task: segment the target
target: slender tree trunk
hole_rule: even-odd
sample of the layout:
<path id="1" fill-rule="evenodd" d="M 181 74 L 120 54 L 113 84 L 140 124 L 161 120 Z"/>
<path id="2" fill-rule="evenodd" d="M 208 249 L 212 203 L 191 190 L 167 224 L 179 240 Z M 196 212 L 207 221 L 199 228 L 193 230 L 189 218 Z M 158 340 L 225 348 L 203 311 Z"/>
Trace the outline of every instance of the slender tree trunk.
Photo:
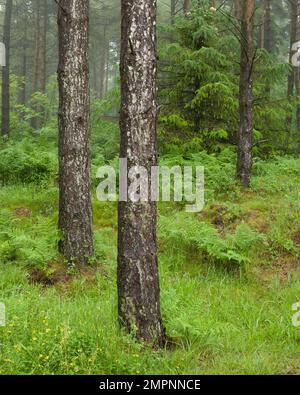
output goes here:
<path id="1" fill-rule="evenodd" d="M 264 0 L 265 2 L 265 22 L 264 20 L 265 26 L 265 35 L 264 48 L 270 53 L 271 53 L 273 49 L 272 46 L 272 37 L 271 18 L 271 11 L 272 9 L 271 4 L 271 0 Z"/>
<path id="2" fill-rule="evenodd" d="M 265 39 L 266 15 L 266 2 L 267 1 L 263 0 L 263 8 L 261 20 L 260 26 L 259 43 L 259 47 L 264 49 L 265 47 Z"/>
<path id="3" fill-rule="evenodd" d="M 100 63 L 100 70 L 99 75 L 100 73 L 99 80 L 99 98 L 102 99 L 104 98 L 105 82 L 105 75 L 106 77 L 105 71 L 106 51 L 107 46 L 106 39 L 107 34 L 106 36 L 107 25 L 104 25 L 103 28 L 103 34 L 101 46 Z"/>
<path id="4" fill-rule="evenodd" d="M 171 24 L 174 24 L 175 22 L 176 10 L 176 6 L 177 0 L 171 0 L 170 8 L 171 20 Z"/>
<path id="5" fill-rule="evenodd" d="M 300 97 L 300 74 L 299 67 L 293 67 L 294 71 L 295 85 L 295 91 L 297 98 L 298 102 L 296 110 L 296 121 L 297 139 L 297 149 L 298 155 L 300 152 L 300 104 L 299 105 Z M 299 16 L 297 19 L 297 35 L 298 37 L 299 29 Z M 299 13 L 299 3 L 298 6 L 298 10 L 297 10 Z"/>
<path id="6" fill-rule="evenodd" d="M 44 93 L 46 92 L 46 59 L 47 37 L 48 15 L 48 9 L 47 0 L 37 0 L 36 8 L 37 12 L 36 17 L 35 40 L 35 67 L 33 89 L 34 93 L 38 91 Z M 43 120 L 41 116 L 33 117 L 31 124 L 34 129 L 38 129 L 43 125 Z M 35 106 L 34 110 L 42 115 L 45 109 L 40 106 Z"/>
<path id="7" fill-rule="evenodd" d="M 21 63 L 21 75 L 23 79 L 19 96 L 19 100 L 20 104 L 25 105 L 26 103 L 26 87 L 27 67 L 27 21 L 27 16 L 25 15 L 24 23 L 23 40 L 22 54 Z"/>
<path id="8" fill-rule="evenodd" d="M 297 68 L 295 72 L 295 90 L 299 101 L 300 99 L 300 79 L 299 68 Z M 299 133 L 300 131 L 300 106 L 298 103 L 296 111 L 296 125 L 297 133 Z M 300 151 L 299 148 L 298 151 Z M 299 141 L 299 138 L 298 139 Z"/>
<path id="9" fill-rule="evenodd" d="M 40 61 L 40 54 L 41 32 L 41 0 L 36 0 L 36 7 L 35 12 L 36 10 L 35 25 L 35 52 L 34 71 L 33 88 L 33 92 L 35 92 L 38 90 L 39 80 L 39 73 L 40 67 L 39 69 Z"/>
<path id="10" fill-rule="evenodd" d="M 6 50 L 6 65 L 3 69 L 2 74 L 2 115 L 1 130 L 2 136 L 7 137 L 9 136 L 10 124 L 10 87 L 9 83 L 10 73 L 10 51 L 11 29 L 12 10 L 13 4 L 13 0 L 7 0 L 6 2 L 4 22 L 3 42 L 5 46 Z"/>
<path id="11" fill-rule="evenodd" d="M 191 0 L 184 0 L 183 5 L 184 14 L 187 15 L 191 8 Z"/>
<path id="12" fill-rule="evenodd" d="M 270 52 L 272 51 L 272 47 L 271 26 L 271 0 L 263 0 L 263 10 L 260 29 L 260 48 L 262 48 Z"/>
<path id="13" fill-rule="evenodd" d="M 236 19 L 241 20 L 242 15 L 240 14 L 242 14 L 241 5 L 241 0 L 234 0 L 234 5 L 233 3 L 234 9 L 234 14 L 235 18 L 238 18 Z"/>
<path id="14" fill-rule="evenodd" d="M 298 27 L 298 13 L 299 9 L 298 0 L 290 0 L 291 29 L 290 38 L 290 48 L 289 57 L 290 71 L 288 77 L 288 81 L 287 94 L 288 100 L 292 100 L 291 99 L 294 93 L 294 90 L 296 78 L 297 68 L 292 65 L 292 61 L 294 54 L 295 56 L 296 51 L 293 46 L 297 41 Z M 287 121 L 287 130 L 290 131 L 292 127 L 292 116 L 288 116 Z"/>
<path id="15" fill-rule="evenodd" d="M 272 50 L 272 42 L 271 21 L 271 0 L 263 0 L 263 11 L 260 29 L 260 48 L 264 49 L 271 54 Z M 269 81 L 265 86 L 266 96 L 270 98 L 271 91 L 271 87 Z"/>
<path id="16" fill-rule="evenodd" d="M 241 43 L 240 90 L 239 103 L 240 101 L 240 124 L 238 138 L 238 149 L 237 172 L 237 176 L 244 187 L 249 187 L 250 183 L 252 163 L 253 128 L 253 99 L 252 88 L 253 84 L 252 77 L 252 73 L 254 58 L 253 35 L 253 22 L 255 6 L 255 0 L 242 0 Z"/>
<path id="17" fill-rule="evenodd" d="M 58 11 L 59 41 L 59 64 L 58 71 L 59 93 L 59 183 L 60 189 L 59 226 L 63 236 L 59 244 L 59 250 L 67 260 L 80 264 L 86 264 L 94 252 L 93 245 L 92 220 L 91 186 L 90 177 L 90 132 L 89 99 L 89 61 L 88 57 L 89 35 L 89 17 L 89 0 L 60 0 Z"/>
<path id="18" fill-rule="evenodd" d="M 110 43 L 111 42 L 107 41 L 106 49 L 105 54 L 106 54 L 105 61 L 106 64 L 105 69 L 104 90 L 104 97 L 108 91 L 109 80 L 110 68 Z"/>
<path id="19" fill-rule="evenodd" d="M 128 158 L 128 168 L 135 166 L 143 166 L 150 172 L 151 167 L 157 165 L 156 126 L 157 119 L 156 82 L 157 59 L 156 50 L 156 0 L 122 0 L 122 30 L 121 53 L 121 84 L 122 100 L 120 121 L 121 133 L 121 158 Z M 118 277 L 119 315 L 120 321 L 128 331 L 134 331 L 138 339 L 162 346 L 165 340 L 165 335 L 160 312 L 160 294 L 157 253 L 156 228 L 156 204 L 150 201 L 134 203 L 129 201 L 119 203 Z M 150 192 L 150 180 L 148 180 L 148 189 Z"/>
<path id="20" fill-rule="evenodd" d="M 46 92 L 47 74 L 47 67 L 46 63 L 47 51 L 47 39 L 48 17 L 48 7 L 47 0 L 43 0 L 43 16 L 42 20 L 41 39 L 41 61 L 40 68 L 41 66 L 40 75 L 41 75 L 40 88 L 41 92 L 44 93 Z"/>

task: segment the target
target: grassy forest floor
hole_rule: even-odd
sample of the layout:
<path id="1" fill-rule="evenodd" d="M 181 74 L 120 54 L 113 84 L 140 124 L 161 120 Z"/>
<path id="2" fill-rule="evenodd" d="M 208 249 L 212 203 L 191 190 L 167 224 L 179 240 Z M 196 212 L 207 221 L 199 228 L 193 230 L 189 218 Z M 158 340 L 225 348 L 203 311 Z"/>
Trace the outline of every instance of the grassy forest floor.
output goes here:
<path id="1" fill-rule="evenodd" d="M 234 155 L 226 151 L 219 156 L 200 153 L 185 159 L 168 156 L 162 159 L 167 164 L 182 162 L 204 164 L 206 168 L 206 207 L 200 214 L 186 214 L 183 205 L 168 203 L 159 204 L 159 236 L 162 312 L 168 335 L 174 340 L 176 347 L 159 351 L 138 344 L 118 328 L 117 317 L 116 264 L 117 218 L 116 204 L 94 201 L 94 217 L 97 258 L 93 265 L 78 273 L 71 267 L 65 268 L 56 253 L 57 233 L 56 229 L 58 192 L 54 182 L 42 187 L 27 185 L 8 185 L 0 188 L 0 302 L 6 303 L 7 325 L 0 328 L 0 374 L 257 374 L 300 374 L 300 329 L 292 325 L 292 305 L 300 300 L 300 181 L 300 160 L 286 157 L 274 159 L 268 162 L 256 161 L 251 191 L 242 191 L 234 182 Z"/>

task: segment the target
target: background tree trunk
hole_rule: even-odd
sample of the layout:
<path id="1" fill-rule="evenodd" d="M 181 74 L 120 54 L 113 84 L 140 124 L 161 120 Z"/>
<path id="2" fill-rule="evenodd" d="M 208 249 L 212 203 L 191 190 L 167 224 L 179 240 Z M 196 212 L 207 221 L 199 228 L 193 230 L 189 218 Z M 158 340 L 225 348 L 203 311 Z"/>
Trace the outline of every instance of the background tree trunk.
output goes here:
<path id="1" fill-rule="evenodd" d="M 272 46 L 272 36 L 271 17 L 271 0 L 264 0 L 265 17 L 264 22 L 264 32 L 265 30 L 264 39 L 264 49 L 270 53 L 271 53 L 273 49 Z"/>
<path id="2" fill-rule="evenodd" d="M 287 96 L 289 101 L 291 99 L 294 93 L 295 83 L 297 78 L 296 74 L 298 69 L 292 65 L 292 59 L 296 51 L 293 49 L 293 45 L 297 42 L 298 26 L 298 17 L 299 7 L 298 0 L 290 0 L 290 17 L 291 21 L 290 38 L 290 45 L 289 58 L 290 70 L 288 78 Z M 288 116 L 287 121 L 287 129 L 289 132 L 292 128 L 292 124 L 293 120 L 292 116 Z"/>
<path id="3" fill-rule="evenodd" d="M 292 59 L 295 53 L 294 49 L 293 51 L 293 46 L 297 40 L 298 20 L 298 0 L 290 0 L 290 6 L 291 24 L 290 47 L 289 58 L 290 70 L 288 78 L 287 96 L 289 100 L 290 100 L 294 93 L 295 79 L 295 68 L 292 64 Z M 290 115 L 287 120 L 288 131 L 289 130 L 291 130 L 292 126 L 292 118 Z"/>
<path id="4" fill-rule="evenodd" d="M 33 93 L 38 91 L 42 93 L 46 93 L 46 59 L 47 37 L 48 11 L 47 0 L 37 0 L 36 9 L 37 13 L 36 18 L 35 43 L 36 41 L 35 58 L 35 69 L 34 76 Z M 33 118 L 31 124 L 34 129 L 38 129 L 43 125 L 43 120 L 41 116 Z M 45 111 L 41 106 L 35 106 L 35 111 L 41 114 Z"/>
<path id="5" fill-rule="evenodd" d="M 28 46 L 27 39 L 27 27 L 28 19 L 26 14 L 24 17 L 24 24 L 23 39 L 23 43 L 21 61 L 21 75 L 23 79 L 21 86 L 19 97 L 19 100 L 20 104 L 25 105 L 26 103 L 26 87 L 27 67 L 27 44 Z"/>
<path id="6" fill-rule="evenodd" d="M 109 87 L 110 66 L 110 44 L 109 39 L 106 43 L 105 54 L 105 66 L 104 85 L 103 94 L 104 96 L 107 94 Z"/>
<path id="7" fill-rule="evenodd" d="M 242 15 L 241 4 L 241 0 L 234 0 L 234 5 L 233 3 L 234 9 L 234 16 L 239 20 L 240 20 L 242 16 L 241 13 Z"/>
<path id="8" fill-rule="evenodd" d="M 174 24 L 175 20 L 176 12 L 176 6 L 177 0 L 171 0 L 170 7 L 171 23 L 172 24 Z"/>
<path id="9" fill-rule="evenodd" d="M 7 0 L 6 2 L 4 22 L 4 27 L 3 42 L 6 48 L 6 65 L 2 71 L 2 118 L 1 131 L 3 136 L 8 137 L 10 128 L 10 87 L 9 83 L 10 75 L 10 52 L 11 30 L 11 24 L 12 14 L 13 0 Z"/>
<path id="10" fill-rule="evenodd" d="M 48 7 L 47 0 L 43 0 L 43 16 L 42 20 L 41 39 L 41 52 L 40 56 L 41 58 L 40 69 L 41 67 L 40 74 L 41 77 L 40 82 L 40 91 L 43 93 L 47 92 L 46 91 L 47 77 L 47 67 L 46 63 L 47 51 L 47 39 L 48 17 Z"/>
<path id="11" fill-rule="evenodd" d="M 263 10 L 260 29 L 260 48 L 264 49 L 271 54 L 272 50 L 272 41 L 271 20 L 271 0 L 263 0 Z M 265 87 L 266 95 L 269 99 L 271 92 L 271 87 L 269 82 L 267 82 Z"/>
<path id="12" fill-rule="evenodd" d="M 35 25 L 35 48 L 34 71 L 33 88 L 33 92 L 34 92 L 38 91 L 39 79 L 39 69 L 40 71 L 39 63 L 41 59 L 40 60 L 40 56 L 41 50 L 40 52 L 41 38 L 41 0 L 36 0 L 36 7 L 35 12 L 36 10 Z"/>
<path id="13" fill-rule="evenodd" d="M 68 261 L 74 261 L 79 264 L 86 264 L 93 253 L 92 214 L 90 179 L 90 149 L 89 144 L 90 134 L 89 99 L 89 69 L 88 48 L 89 44 L 88 23 L 89 2 L 85 0 L 60 0 L 58 14 L 59 36 L 59 66 L 58 71 L 59 93 L 59 178 L 60 194 L 59 217 L 59 227 L 62 232 L 63 237 L 59 244 L 60 251 Z"/>
<path id="14" fill-rule="evenodd" d="M 298 25 L 298 0 L 290 0 L 291 27 L 290 42 L 289 62 L 291 67 L 288 79 L 288 97 L 294 96 L 293 95 L 294 91 L 295 73 L 295 67 L 292 66 L 292 60 L 294 53 L 295 55 L 295 50 L 293 50 L 293 44 L 296 43 L 297 39 Z"/>
<path id="15" fill-rule="evenodd" d="M 156 128 L 157 117 L 156 84 L 157 57 L 156 52 L 156 2 L 152 0 L 122 0 L 122 29 L 121 52 L 121 84 L 122 100 L 120 121 L 121 133 L 121 158 L 127 158 L 129 167 L 140 165 L 146 168 L 150 172 L 151 167 L 157 165 Z M 156 204 L 150 201 L 137 203 L 129 202 L 120 202 L 119 207 L 118 275 L 119 316 L 122 324 L 130 331 L 135 331 L 138 339 L 156 343 L 161 346 L 164 344 L 165 336 L 160 313 L 160 294 L 157 253 L 156 228 Z M 150 179 L 148 187 L 150 191 Z"/>
<path id="16" fill-rule="evenodd" d="M 191 5 L 191 0 L 184 0 L 183 5 L 184 14 L 186 14 L 190 11 Z"/>
<path id="17" fill-rule="evenodd" d="M 104 98 L 106 76 L 105 69 L 106 56 L 107 40 L 107 35 L 106 33 L 107 29 L 107 25 L 103 25 L 103 35 L 101 39 L 102 40 L 101 45 L 101 52 L 100 56 L 101 56 L 100 60 L 99 83 L 99 98 L 102 99 Z"/>
<path id="18" fill-rule="evenodd" d="M 249 187 L 250 183 L 252 163 L 253 126 L 253 99 L 252 90 L 253 86 L 252 75 L 254 58 L 253 35 L 253 22 L 255 7 L 255 0 L 243 0 L 242 3 L 241 39 L 241 54 L 240 77 L 240 95 L 239 99 L 240 105 L 240 122 L 238 138 L 238 149 L 237 172 L 237 176 L 244 187 Z"/>

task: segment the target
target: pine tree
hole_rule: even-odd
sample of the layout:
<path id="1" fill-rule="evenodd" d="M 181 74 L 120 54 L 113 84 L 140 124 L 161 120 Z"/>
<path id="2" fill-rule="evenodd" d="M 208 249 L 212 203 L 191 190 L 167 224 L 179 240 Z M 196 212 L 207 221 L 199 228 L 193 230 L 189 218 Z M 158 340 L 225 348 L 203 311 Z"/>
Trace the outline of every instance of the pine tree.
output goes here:
<path id="1" fill-rule="evenodd" d="M 184 14 L 186 14 L 190 11 L 191 5 L 191 0 L 183 0 L 183 8 Z"/>
<path id="2" fill-rule="evenodd" d="M 129 169 L 133 166 L 143 166 L 150 171 L 151 167 L 157 165 L 156 128 L 157 114 L 156 89 L 156 70 L 157 66 L 156 51 L 156 0 L 122 0 L 121 76 L 122 101 L 120 122 L 121 132 L 121 158 L 127 158 Z M 161 346 L 164 344 L 164 329 L 162 323 L 160 309 L 160 293 L 158 267 L 156 232 L 156 204 L 152 202 L 120 202 L 119 209 L 118 273 L 119 317 L 121 324 L 125 326 L 129 332 L 134 331 L 138 339 L 149 342 L 153 342 Z"/>
<path id="3" fill-rule="evenodd" d="M 80 264 L 86 264 L 93 253 L 92 213 L 90 175 L 90 149 L 89 145 L 90 131 L 89 102 L 89 65 L 88 54 L 89 36 L 88 32 L 89 4 L 88 0 L 60 0 L 58 10 L 59 40 L 59 66 L 58 70 L 59 92 L 59 177 L 60 194 L 59 215 L 59 227 L 62 232 L 62 238 L 59 244 L 60 251 L 67 260 Z"/>
<path id="4" fill-rule="evenodd" d="M 8 137 L 9 133 L 10 125 L 10 86 L 9 82 L 10 76 L 10 52 L 11 30 L 11 22 L 12 16 L 13 0 L 7 0 L 5 8 L 4 27 L 3 42 L 5 46 L 6 50 L 6 65 L 3 69 L 2 78 L 2 118 L 1 131 L 3 136 Z"/>
<path id="5" fill-rule="evenodd" d="M 298 19 L 299 5 L 298 0 L 290 0 L 290 42 L 289 59 L 290 69 L 288 77 L 287 96 L 290 102 L 295 92 L 295 85 L 298 79 L 297 77 L 298 67 L 294 67 L 292 63 L 292 59 L 296 52 L 294 45 L 297 41 L 298 32 L 299 28 L 298 23 Z M 287 129 L 290 131 L 292 127 L 293 116 L 289 115 L 287 119 Z"/>
<path id="6" fill-rule="evenodd" d="M 253 23 L 255 7 L 255 0 L 242 0 L 241 35 L 240 39 L 241 43 L 241 52 L 240 75 L 240 93 L 239 97 L 240 107 L 240 122 L 238 138 L 238 149 L 237 172 L 237 176 L 244 187 L 249 187 L 250 183 L 252 163 L 253 128 L 254 124 L 253 113 L 253 96 L 252 92 L 253 86 L 253 78 L 252 78 L 254 58 L 253 31 Z"/>

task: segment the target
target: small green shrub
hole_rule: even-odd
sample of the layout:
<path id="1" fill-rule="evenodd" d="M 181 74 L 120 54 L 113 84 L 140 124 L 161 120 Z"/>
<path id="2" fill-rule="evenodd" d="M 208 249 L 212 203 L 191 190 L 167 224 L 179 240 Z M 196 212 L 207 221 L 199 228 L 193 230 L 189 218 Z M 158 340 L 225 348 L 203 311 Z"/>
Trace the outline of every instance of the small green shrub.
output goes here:
<path id="1" fill-rule="evenodd" d="M 54 152 L 47 152 L 40 149 L 37 145 L 26 139 L 19 143 L 4 143 L 2 149 L 0 145 L 0 182 L 2 185 L 18 183 L 26 184 L 30 183 L 39 184 L 46 182 L 54 178 L 57 171 L 57 160 Z"/>
<path id="2" fill-rule="evenodd" d="M 33 220 L 25 221 L 21 218 L 17 217 L 7 210 L 0 210 L 0 261 L 3 263 L 19 263 L 24 266 L 34 267 L 35 266 L 44 267 L 57 256 L 56 247 L 58 239 L 58 233 L 53 219 L 44 217 L 36 217 L 33 224 Z"/>

